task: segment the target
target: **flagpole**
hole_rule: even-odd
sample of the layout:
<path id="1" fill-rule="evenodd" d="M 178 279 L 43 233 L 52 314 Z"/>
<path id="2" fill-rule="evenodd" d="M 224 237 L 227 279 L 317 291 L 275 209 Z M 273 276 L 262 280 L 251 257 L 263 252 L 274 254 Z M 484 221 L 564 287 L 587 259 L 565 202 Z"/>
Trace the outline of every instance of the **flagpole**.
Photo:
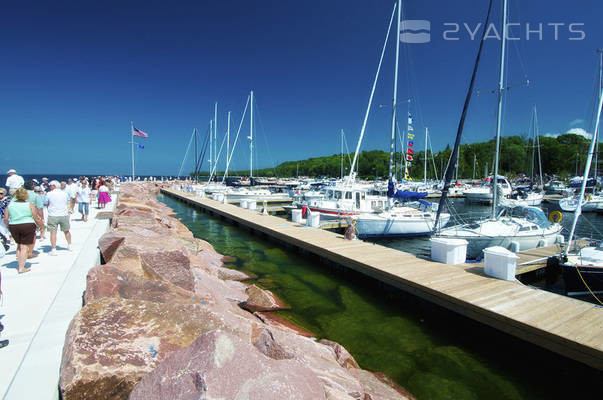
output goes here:
<path id="1" fill-rule="evenodd" d="M 133 121 L 130 121 L 131 125 L 131 153 L 132 173 L 132 181 L 134 181 L 135 174 L 134 163 L 134 141 L 133 137 L 134 137 L 133 131 L 134 131 L 133 125 Z"/>

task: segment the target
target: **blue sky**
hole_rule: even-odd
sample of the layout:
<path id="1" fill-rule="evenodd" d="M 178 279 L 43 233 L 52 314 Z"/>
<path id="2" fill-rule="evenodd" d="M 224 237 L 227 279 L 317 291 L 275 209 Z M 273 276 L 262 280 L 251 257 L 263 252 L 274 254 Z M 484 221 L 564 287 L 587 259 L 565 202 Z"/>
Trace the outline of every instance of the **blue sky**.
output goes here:
<path id="1" fill-rule="evenodd" d="M 276 1 L 73 1 L 3 2 L 0 17 L 0 38 L 3 60 L 0 78 L 0 133 L 3 139 L 0 161 L 5 171 L 12 167 L 23 173 L 130 173 L 129 120 L 151 137 L 138 140 L 146 149 L 137 151 L 137 174 L 176 175 L 194 126 L 205 134 L 215 101 L 219 104 L 219 137 L 225 133 L 227 110 L 232 111 L 233 125 L 237 126 L 250 88 L 257 98 L 256 165 L 266 168 L 283 161 L 339 153 L 339 129 L 345 130 L 351 150 L 356 145 L 393 2 L 334 0 Z M 514 87 L 506 96 L 503 135 L 527 132 L 532 104 L 539 108 L 540 133 L 554 135 L 574 129 L 590 132 L 597 74 L 597 47 L 603 47 L 602 4 L 597 0 L 510 1 L 510 22 L 520 24 L 512 28 L 512 36 L 522 38 L 509 44 L 508 85 L 530 80 L 530 85 Z M 430 128 L 435 151 L 453 142 L 477 46 L 463 24 L 472 29 L 485 17 L 487 2 L 475 0 L 405 0 L 403 19 L 418 19 L 431 21 L 431 42 L 403 45 L 400 66 L 399 102 L 412 98 L 410 107 L 416 121 L 415 131 Z M 488 91 L 496 87 L 499 41 L 488 39 L 476 87 L 480 90 L 471 105 L 463 143 L 487 140 L 494 136 L 495 96 Z M 373 108 L 362 149 L 388 149 L 390 106 Z M 389 44 L 374 104 L 392 103 L 393 42 Z M 249 161 L 247 140 L 240 140 L 233 158 L 233 169 L 247 168 Z M 444 40 L 445 23 L 459 23 L 459 32 L 448 34 L 457 41 Z M 535 32 L 526 40 L 526 22 L 534 30 L 542 22 L 542 41 Z M 568 32 L 570 23 L 580 23 L 572 29 L 584 31 L 584 40 L 568 40 L 581 34 Z M 495 24 L 500 27 L 500 3 L 496 0 Z M 553 28 L 547 23 L 561 23 L 556 41 Z M 192 170 L 191 156 L 184 171 Z M 404 116 L 407 106 L 397 108 Z"/>

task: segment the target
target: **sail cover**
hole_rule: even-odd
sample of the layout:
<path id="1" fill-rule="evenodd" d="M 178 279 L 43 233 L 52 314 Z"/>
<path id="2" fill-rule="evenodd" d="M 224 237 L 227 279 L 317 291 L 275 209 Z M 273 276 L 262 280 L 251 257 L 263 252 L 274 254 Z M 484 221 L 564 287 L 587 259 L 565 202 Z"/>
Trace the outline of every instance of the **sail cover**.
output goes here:
<path id="1" fill-rule="evenodd" d="M 387 196 L 394 199 L 399 200 L 403 202 L 418 201 L 423 198 L 427 196 L 428 192 L 415 192 L 399 190 L 396 189 L 393 181 L 389 181 L 388 186 L 388 191 Z"/>

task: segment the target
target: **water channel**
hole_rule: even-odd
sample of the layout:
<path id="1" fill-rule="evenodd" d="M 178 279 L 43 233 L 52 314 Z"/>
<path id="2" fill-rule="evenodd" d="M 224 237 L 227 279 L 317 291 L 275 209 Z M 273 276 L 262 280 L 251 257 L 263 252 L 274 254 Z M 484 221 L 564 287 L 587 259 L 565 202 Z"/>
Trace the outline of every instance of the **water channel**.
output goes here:
<path id="1" fill-rule="evenodd" d="M 158 199 L 174 209 L 179 219 L 198 237 L 210 242 L 219 253 L 233 257 L 227 266 L 253 275 L 252 282 L 270 290 L 291 306 L 290 310 L 278 312 L 281 316 L 310 331 L 317 337 L 337 341 L 349 350 L 363 368 L 385 373 L 420 399 L 544 399 L 574 397 L 579 393 L 601 393 L 602 382 L 600 372 L 499 332 L 345 269 L 321 264 L 318 259 L 305 255 L 167 197 L 160 195 Z"/>

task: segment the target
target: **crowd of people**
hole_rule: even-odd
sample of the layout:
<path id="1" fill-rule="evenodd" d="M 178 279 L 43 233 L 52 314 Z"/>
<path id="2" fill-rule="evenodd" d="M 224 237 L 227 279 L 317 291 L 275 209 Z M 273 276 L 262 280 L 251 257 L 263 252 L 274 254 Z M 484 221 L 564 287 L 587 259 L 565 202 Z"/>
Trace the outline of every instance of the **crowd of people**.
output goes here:
<path id="1" fill-rule="evenodd" d="M 77 218 L 76 211 L 80 214 L 80 221 L 87 222 L 91 206 L 102 209 L 112 200 L 110 195 L 115 181 L 111 178 L 98 177 L 94 178 L 82 177 L 70 179 L 61 182 L 44 178 L 40 182 L 35 179 L 26 181 L 12 169 L 7 172 L 6 188 L 0 188 L 0 258 L 4 256 L 11 246 L 16 245 L 17 270 L 19 275 L 29 272 L 32 268 L 27 266 L 27 260 L 37 257 L 41 254 L 35 250 L 36 241 L 45 241 L 47 231 L 50 237 L 50 248 L 47 255 L 57 256 L 57 234 L 59 229 L 63 234 L 67 243 L 66 251 L 71 251 L 72 236 L 70 230 L 70 221 Z M 2 340 L 0 344 L 0 348 L 7 346 L 9 340 Z M 0 333 L 4 328 L 0 322 Z"/>

